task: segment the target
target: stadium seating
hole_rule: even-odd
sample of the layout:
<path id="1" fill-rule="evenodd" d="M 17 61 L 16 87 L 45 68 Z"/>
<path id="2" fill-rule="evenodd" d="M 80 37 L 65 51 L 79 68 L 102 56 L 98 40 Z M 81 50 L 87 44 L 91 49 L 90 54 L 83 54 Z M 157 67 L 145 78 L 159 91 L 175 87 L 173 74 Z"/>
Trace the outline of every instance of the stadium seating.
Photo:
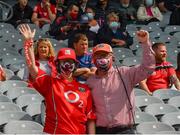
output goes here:
<path id="1" fill-rule="evenodd" d="M 166 124 L 170 125 L 176 129 L 178 131 L 180 131 L 180 112 L 171 112 L 173 113 L 168 113 L 166 114 L 161 118 L 162 122 L 166 123 Z"/>
<path id="2" fill-rule="evenodd" d="M 178 108 L 177 108 L 174 106 L 168 104 L 158 103 L 154 103 L 149 105 L 145 108 L 145 112 L 146 112 L 153 115 L 153 116 L 157 116 L 155 117 L 160 121 L 161 121 L 161 117 L 165 114 L 173 112 L 178 112 L 179 111 Z"/>
<path id="3" fill-rule="evenodd" d="M 153 115 L 143 112 L 136 112 L 135 115 L 135 124 L 137 125 L 144 122 L 157 122 L 156 116 L 155 118 Z"/>
<path id="4" fill-rule="evenodd" d="M 20 111 L 4 111 L 0 112 L 0 131 L 2 131 L 5 124 L 7 124 L 9 121 L 14 120 L 27 120 L 32 121 L 32 119 L 30 115 L 24 112 Z"/>
<path id="5" fill-rule="evenodd" d="M 22 111 L 20 107 L 17 105 L 13 103 L 9 102 L 0 102 L 0 112 L 5 111 L 5 112 L 10 111 Z"/>
<path id="6" fill-rule="evenodd" d="M 16 103 L 18 106 L 24 110 L 25 110 L 28 105 L 32 103 L 35 103 L 43 101 L 43 97 L 39 94 L 24 94 L 26 95 L 22 95 L 17 98 Z"/>
<path id="7" fill-rule="evenodd" d="M 180 109 L 180 96 L 174 96 L 176 97 L 172 97 L 168 100 L 168 104 L 172 105 Z"/>
<path id="8" fill-rule="evenodd" d="M 24 81 L 16 80 L 9 80 L 2 82 L 2 84 L 0 86 L 0 91 L 1 93 L 5 93 L 9 90 L 11 89 L 11 90 L 15 87 L 24 87 L 28 86 L 28 83 Z"/>
<path id="9" fill-rule="evenodd" d="M 180 91 L 175 90 L 171 89 L 161 89 L 157 90 L 153 92 L 153 96 L 158 98 L 162 100 L 163 100 L 166 104 L 169 99 L 170 98 L 176 96 L 180 96 Z"/>
<path id="10" fill-rule="evenodd" d="M 22 95 L 31 94 L 38 94 L 38 93 L 34 88 L 24 87 L 15 87 L 11 90 L 7 91 L 7 97 L 14 101 L 20 96 Z"/>
<path id="11" fill-rule="evenodd" d="M 145 123 L 140 123 L 136 128 L 138 133 L 143 134 L 152 134 L 162 131 L 175 131 L 175 129 L 169 125 L 166 124 L 161 122 L 143 122 Z"/>
<path id="12" fill-rule="evenodd" d="M 145 91 L 141 89 L 136 88 L 132 89 L 134 90 L 135 96 L 148 96 L 148 93 Z"/>
<path id="13" fill-rule="evenodd" d="M 9 122 L 4 126 L 4 133 L 7 134 L 42 134 L 43 132 L 43 126 L 37 123 L 32 121 L 18 120 L 14 120 Z"/>
<path id="14" fill-rule="evenodd" d="M 163 103 L 163 101 L 158 98 L 150 96 L 136 96 L 135 98 L 136 106 L 139 107 L 143 112 L 146 107 L 147 106 L 154 103 Z"/>

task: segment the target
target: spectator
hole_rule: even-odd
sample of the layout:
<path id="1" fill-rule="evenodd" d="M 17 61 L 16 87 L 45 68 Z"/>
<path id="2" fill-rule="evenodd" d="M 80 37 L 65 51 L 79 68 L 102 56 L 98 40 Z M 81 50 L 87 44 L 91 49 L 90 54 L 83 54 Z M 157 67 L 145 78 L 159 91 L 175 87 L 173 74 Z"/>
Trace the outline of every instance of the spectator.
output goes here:
<path id="1" fill-rule="evenodd" d="M 90 26 L 89 30 L 95 33 L 97 33 L 100 27 L 97 21 L 94 17 L 95 17 L 95 11 L 92 9 L 94 8 L 88 7 L 86 9 L 86 15 L 88 16 L 89 20 L 89 26 Z"/>
<path id="2" fill-rule="evenodd" d="M 98 0 L 96 7 L 96 13 L 95 18 L 98 22 L 98 23 L 100 26 L 101 28 L 106 22 L 106 16 L 108 12 L 109 8 L 108 10 L 108 6 L 109 0 Z"/>
<path id="3" fill-rule="evenodd" d="M 88 78 L 87 83 L 92 90 L 92 93 L 97 117 L 96 124 L 96 134 L 130 134 L 134 133 L 133 125 L 133 121 L 135 109 L 135 103 L 134 99 L 135 99 L 133 88 L 137 83 L 146 78 L 153 72 L 155 66 L 155 62 L 153 52 L 151 49 L 151 44 L 149 40 L 149 36 L 148 32 L 144 31 L 138 31 L 137 34 L 138 40 L 142 43 L 143 51 L 143 59 L 141 64 L 133 67 L 119 67 L 115 68 L 112 66 L 114 57 L 111 46 L 107 44 L 99 44 L 93 48 L 93 62 L 97 68 L 96 73 Z"/>
<path id="4" fill-rule="evenodd" d="M 55 6 L 50 3 L 49 0 L 40 0 L 42 1 L 38 3 L 34 8 L 33 14 L 32 17 L 32 22 L 38 26 L 41 27 L 45 24 L 49 24 L 53 22 L 55 20 L 57 11 L 56 10 Z"/>
<path id="5" fill-rule="evenodd" d="M 12 7 L 13 9 L 13 14 L 12 18 L 7 22 L 10 23 L 15 27 L 17 27 L 19 24 L 24 23 L 29 23 L 31 22 L 31 18 L 32 16 L 33 10 L 28 4 L 28 0 L 18 0 L 18 2 Z M 8 16 L 10 16 L 11 13 L 9 12 Z"/>
<path id="6" fill-rule="evenodd" d="M 169 88 L 174 84 L 176 88 L 180 90 L 180 84 L 177 78 L 176 74 L 175 69 L 174 69 L 172 64 L 166 61 L 167 56 L 167 52 L 165 44 L 161 43 L 154 43 L 152 47 L 155 53 L 156 65 L 155 71 L 153 72 L 151 76 L 144 80 L 140 83 L 140 87 L 146 91 L 151 95 L 152 93 L 153 92 L 158 89 Z"/>
<path id="7" fill-rule="evenodd" d="M 74 46 L 75 51 L 76 53 L 77 59 L 79 62 L 78 69 L 75 71 L 74 76 L 78 77 L 78 81 L 83 82 L 85 82 L 87 78 L 91 75 L 95 73 L 96 69 L 94 65 L 92 63 L 92 55 L 88 53 L 88 37 L 87 39 L 86 35 L 82 34 L 78 34 L 76 35 L 75 35 L 73 44 Z"/>
<path id="8" fill-rule="evenodd" d="M 135 8 L 131 5 L 130 0 L 120 0 L 118 11 L 120 16 L 121 24 L 122 22 L 123 26 L 126 26 L 128 24 L 135 23 L 137 19 L 137 13 Z"/>
<path id="9" fill-rule="evenodd" d="M 0 81 L 5 81 L 6 79 L 6 74 L 4 70 L 0 64 Z"/>
<path id="10" fill-rule="evenodd" d="M 80 14 L 84 14 L 87 6 L 88 5 L 88 1 L 90 0 L 79 0 L 78 4 L 80 9 Z"/>
<path id="11" fill-rule="evenodd" d="M 68 47 L 73 48 L 73 44 L 74 36 L 79 33 L 84 34 L 87 36 L 89 42 L 90 41 L 92 45 L 92 46 L 96 44 L 96 33 L 95 33 L 91 31 L 90 32 L 89 20 L 88 16 L 84 14 L 84 15 L 81 16 L 81 19 L 79 23 L 79 27 L 77 27 L 77 29 L 70 32 L 69 34 L 68 43 Z"/>
<path id="12" fill-rule="evenodd" d="M 140 24 L 147 24 L 151 22 L 153 22 L 162 21 L 163 17 L 160 11 L 159 12 L 159 8 L 155 5 L 155 1 L 153 0 L 144 0 L 144 4 L 142 4 L 139 8 L 137 12 L 137 17 L 139 21 Z"/>
<path id="13" fill-rule="evenodd" d="M 54 22 L 53 23 L 52 25 L 51 23 L 50 30 L 50 35 L 54 36 L 57 40 L 64 40 L 68 38 L 68 36 L 69 32 L 73 30 L 74 29 L 76 29 L 77 25 L 79 10 L 78 6 L 74 4 L 73 4 L 69 6 L 65 14 L 66 15 L 61 16 L 57 16 Z"/>
<path id="14" fill-rule="evenodd" d="M 28 26 L 22 25 L 20 28 L 20 30 L 25 39 L 25 55 L 29 70 L 31 75 L 34 80 L 33 86 L 37 89 L 40 94 L 45 98 L 46 110 L 46 118 L 45 123 L 44 132 L 50 134 L 86 134 L 84 133 L 95 134 L 95 115 L 92 109 L 92 99 L 89 88 L 85 85 L 77 82 L 73 79 L 72 74 L 76 68 L 77 61 L 75 53 L 72 49 L 66 48 L 61 49 L 58 53 L 57 57 L 54 64 L 56 68 L 57 73 L 53 75 L 48 75 L 43 71 L 35 65 L 34 55 L 32 50 L 33 48 L 32 44 L 32 40 L 36 32 L 31 30 Z"/>
<path id="15" fill-rule="evenodd" d="M 132 6 L 136 9 L 136 12 L 142 3 L 143 5 L 143 1 L 145 0 L 131 0 L 131 2 Z"/>
<path id="16" fill-rule="evenodd" d="M 180 82 L 180 51 L 177 56 L 177 65 L 176 74 Z"/>
<path id="17" fill-rule="evenodd" d="M 162 12 L 165 11 L 165 12 L 169 10 L 169 11 L 173 11 L 178 7 L 180 6 L 180 1 L 178 0 L 156 0 L 158 6 Z"/>
<path id="18" fill-rule="evenodd" d="M 121 26 L 119 22 L 119 18 L 118 15 L 117 15 L 113 12 L 109 14 L 108 13 L 107 20 L 107 25 L 105 25 L 101 28 L 99 30 L 97 35 L 97 39 L 98 43 L 105 43 L 109 44 L 113 46 L 118 46 L 129 47 L 133 42 L 132 36 L 131 38 L 128 33 L 122 30 Z"/>
<path id="19" fill-rule="evenodd" d="M 170 20 L 169 24 L 172 25 L 180 25 L 180 3 L 179 6 L 176 7 L 174 11 L 173 10 L 170 16 Z"/>
<path id="20" fill-rule="evenodd" d="M 35 62 L 36 66 L 37 66 L 47 74 L 50 75 L 51 73 L 52 68 L 51 66 L 54 60 L 55 56 L 54 49 L 50 41 L 51 40 L 45 39 L 39 39 L 36 44 L 34 51 L 35 58 Z M 29 86 L 33 86 L 31 85 L 33 81 L 31 75 L 30 76 L 29 71 L 26 67 L 25 72 L 23 79 L 24 80 L 28 82 L 29 82 Z"/>
<path id="21" fill-rule="evenodd" d="M 65 4 L 64 6 L 65 0 L 56 0 L 56 4 L 57 14 L 56 16 L 60 17 L 58 16 L 63 16 L 63 14 L 65 11 L 67 7 Z"/>

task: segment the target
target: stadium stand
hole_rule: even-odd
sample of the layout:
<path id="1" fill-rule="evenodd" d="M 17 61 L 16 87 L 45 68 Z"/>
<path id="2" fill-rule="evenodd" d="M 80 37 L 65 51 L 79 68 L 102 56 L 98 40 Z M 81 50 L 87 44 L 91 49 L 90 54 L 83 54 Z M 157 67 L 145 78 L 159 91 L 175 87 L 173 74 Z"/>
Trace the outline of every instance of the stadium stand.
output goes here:
<path id="1" fill-rule="evenodd" d="M 178 112 L 179 111 L 178 108 L 175 107 L 175 106 L 167 104 L 158 103 L 154 103 L 149 105 L 145 108 L 145 112 L 151 114 L 156 117 L 160 122 L 162 117 L 164 114 L 165 114 L 173 112 Z"/>
<path id="2" fill-rule="evenodd" d="M 23 79 L 24 69 L 26 65 L 24 60 L 23 39 L 18 30 L 13 25 L 0 21 L 0 64 L 4 67 L 7 77 L 7 81 L 0 82 L 0 133 L 11 134 L 42 134 L 45 116 L 45 109 L 41 102 L 43 99 L 38 93 L 38 92 L 31 88 L 28 88 L 28 83 L 17 79 Z M 180 107 L 180 91 L 170 89 L 166 90 L 158 90 L 153 93 L 153 96 L 149 96 L 146 92 L 140 89 L 134 88 L 136 98 L 135 119 L 135 123 L 137 127 L 137 132 L 143 134 L 150 134 L 154 133 L 161 134 L 180 134 L 180 115 L 179 111 Z M 169 18 L 169 12 L 164 15 L 164 20 L 161 22 L 152 22 L 147 25 L 128 24 L 126 27 L 126 31 L 134 38 L 134 43 L 128 48 L 113 48 L 114 54 L 117 60 L 117 65 L 134 66 L 140 62 L 139 56 L 140 58 L 142 54 L 142 50 L 140 46 L 135 37 L 137 30 L 142 29 L 148 30 L 150 33 L 150 37 L 153 42 L 159 41 L 161 42 L 165 42 L 167 46 L 169 56 L 168 60 L 174 64 L 174 67 L 176 67 L 176 58 L 177 54 L 180 50 L 180 26 L 168 26 Z M 40 38 L 49 38 L 52 43 L 56 53 L 61 48 L 68 46 L 67 41 L 59 41 L 48 35 L 50 25 L 48 24 L 44 25 L 41 30 L 35 24 L 30 24 L 30 28 L 35 28 L 37 31 L 35 38 L 36 40 Z M 8 7 L 3 7 L 3 19 L 6 19 L 9 11 Z M 8 0 L 3 0 L 11 5 L 14 5 L 16 1 Z M 29 1 L 29 2 L 32 7 L 37 3 L 37 0 Z M 90 47 L 88 52 L 92 52 L 92 47 Z"/>

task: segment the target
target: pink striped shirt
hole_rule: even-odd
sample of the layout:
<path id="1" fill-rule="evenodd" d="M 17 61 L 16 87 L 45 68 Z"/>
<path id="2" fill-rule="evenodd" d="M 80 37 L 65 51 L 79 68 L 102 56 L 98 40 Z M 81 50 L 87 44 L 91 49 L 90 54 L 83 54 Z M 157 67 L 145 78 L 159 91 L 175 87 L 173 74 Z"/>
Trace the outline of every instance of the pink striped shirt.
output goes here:
<path id="1" fill-rule="evenodd" d="M 122 125 L 128 125 L 133 124 L 132 113 L 131 115 L 129 103 L 124 89 L 123 84 L 118 74 L 118 70 L 112 67 L 108 72 L 108 76 L 101 78 L 96 75 L 91 76 L 87 81 L 87 83 L 92 90 L 92 93 L 97 117 L 96 126 L 108 127 L 112 127 Z M 131 103 L 133 107 L 133 113 L 135 109 L 135 100 L 133 88 L 137 83 L 146 78 L 154 71 L 155 65 L 155 60 L 151 46 L 151 45 L 150 41 L 147 45 L 142 45 L 143 51 L 143 56 L 142 63 L 139 65 L 132 67 L 120 67 L 118 68 L 125 83 Z"/>

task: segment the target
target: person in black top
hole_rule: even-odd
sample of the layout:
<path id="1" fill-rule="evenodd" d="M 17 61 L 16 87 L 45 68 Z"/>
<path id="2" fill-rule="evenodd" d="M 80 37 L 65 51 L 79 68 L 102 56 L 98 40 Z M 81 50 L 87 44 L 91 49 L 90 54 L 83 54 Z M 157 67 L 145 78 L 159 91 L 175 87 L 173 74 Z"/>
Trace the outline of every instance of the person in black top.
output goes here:
<path id="1" fill-rule="evenodd" d="M 28 0 L 18 0 L 18 1 L 13 7 L 13 14 L 12 18 L 8 21 L 9 24 L 10 22 L 13 26 L 18 27 L 16 26 L 22 23 L 30 23 L 31 21 L 31 19 L 33 11 L 32 6 L 31 8 L 28 4 Z M 10 11 L 8 15 L 9 17 L 10 15 Z"/>

